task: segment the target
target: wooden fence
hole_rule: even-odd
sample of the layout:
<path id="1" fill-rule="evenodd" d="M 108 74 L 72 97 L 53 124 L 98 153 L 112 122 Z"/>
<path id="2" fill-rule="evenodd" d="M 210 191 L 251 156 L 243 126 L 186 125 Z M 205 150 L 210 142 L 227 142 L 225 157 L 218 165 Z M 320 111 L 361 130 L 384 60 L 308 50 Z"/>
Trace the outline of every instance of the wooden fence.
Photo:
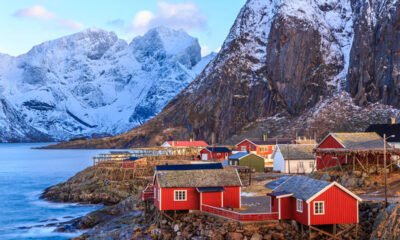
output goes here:
<path id="1" fill-rule="evenodd" d="M 265 221 L 269 221 L 278 220 L 279 216 L 278 217 L 278 213 L 271 213 L 273 212 L 265 213 L 241 213 L 232 211 L 225 209 L 202 204 L 202 211 L 208 213 L 215 215 L 224 217 L 229 219 L 234 220 L 241 222 L 250 222 Z"/>

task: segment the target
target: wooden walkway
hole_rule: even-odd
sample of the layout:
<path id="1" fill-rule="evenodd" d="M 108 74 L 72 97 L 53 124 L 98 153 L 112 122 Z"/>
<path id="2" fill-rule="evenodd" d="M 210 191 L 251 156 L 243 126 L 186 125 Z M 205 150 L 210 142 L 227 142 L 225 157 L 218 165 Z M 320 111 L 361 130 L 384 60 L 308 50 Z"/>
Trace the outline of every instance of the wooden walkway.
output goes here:
<path id="1" fill-rule="evenodd" d="M 250 222 L 271 221 L 277 221 L 279 217 L 278 213 L 267 212 L 263 213 L 245 213 L 237 212 L 225 209 L 203 204 L 201 207 L 201 211 L 214 215 L 241 222 Z"/>

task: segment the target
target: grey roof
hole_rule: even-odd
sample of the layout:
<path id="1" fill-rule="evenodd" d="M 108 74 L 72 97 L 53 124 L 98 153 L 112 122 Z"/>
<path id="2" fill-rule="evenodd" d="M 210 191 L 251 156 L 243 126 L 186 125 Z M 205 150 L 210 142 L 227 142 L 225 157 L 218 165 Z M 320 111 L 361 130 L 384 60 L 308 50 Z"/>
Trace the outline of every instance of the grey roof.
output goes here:
<path id="1" fill-rule="evenodd" d="M 249 138 L 247 139 L 257 145 L 268 145 L 285 144 L 289 144 L 293 142 L 293 139 L 289 138 L 268 138 L 264 140 L 263 139 Z"/>
<path id="2" fill-rule="evenodd" d="M 344 146 L 348 149 L 369 149 L 373 148 L 375 149 L 379 148 L 383 148 L 384 144 L 382 137 L 380 137 L 377 133 L 373 132 L 356 132 L 354 133 L 331 133 L 332 136 Z"/>
<path id="3" fill-rule="evenodd" d="M 226 168 L 224 169 L 207 169 L 203 170 L 171 171 L 160 171 L 156 172 L 156 177 L 161 187 L 210 187 L 237 186 L 241 186 L 241 182 L 238 174 L 235 168 Z"/>
<path id="4" fill-rule="evenodd" d="M 280 192 L 293 193 L 293 197 L 306 201 L 324 188 L 330 184 L 329 182 L 318 180 L 304 176 L 293 176 L 273 190 L 273 192 Z"/>
<path id="5" fill-rule="evenodd" d="M 229 159 L 236 159 L 238 160 L 243 157 L 251 153 L 245 152 L 239 152 L 235 154 L 234 154 L 229 157 Z"/>
<path id="6" fill-rule="evenodd" d="M 311 160 L 315 159 L 315 155 L 313 151 L 316 146 L 317 145 L 311 144 L 277 144 L 278 147 L 285 161 L 286 160 Z M 274 154 L 275 156 L 275 151 Z"/>

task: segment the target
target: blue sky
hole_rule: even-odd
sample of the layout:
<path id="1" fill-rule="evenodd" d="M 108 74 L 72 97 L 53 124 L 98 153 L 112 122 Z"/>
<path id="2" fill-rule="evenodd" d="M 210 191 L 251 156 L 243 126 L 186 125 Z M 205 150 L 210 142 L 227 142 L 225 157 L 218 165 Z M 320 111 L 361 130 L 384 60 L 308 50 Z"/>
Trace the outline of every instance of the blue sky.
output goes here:
<path id="1" fill-rule="evenodd" d="M 119 37 L 129 41 L 135 36 L 143 34 L 150 28 L 161 25 L 177 29 L 182 28 L 193 36 L 198 38 L 203 49 L 203 54 L 219 49 L 230 29 L 245 0 L 180 0 L 79 0 L 0 0 L 0 52 L 16 56 L 26 52 L 39 43 L 77 32 L 90 27 L 94 27 L 116 32 Z"/>

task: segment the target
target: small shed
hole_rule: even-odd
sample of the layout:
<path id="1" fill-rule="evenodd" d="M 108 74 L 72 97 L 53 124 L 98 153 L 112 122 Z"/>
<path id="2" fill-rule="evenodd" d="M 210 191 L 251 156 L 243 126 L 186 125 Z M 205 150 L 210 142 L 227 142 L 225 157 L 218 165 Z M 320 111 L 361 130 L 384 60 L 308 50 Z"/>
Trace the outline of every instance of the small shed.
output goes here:
<path id="1" fill-rule="evenodd" d="M 265 159 L 262 157 L 252 153 L 244 152 L 239 152 L 229 157 L 228 164 L 232 166 L 245 166 L 253 169 L 257 172 L 264 172 L 265 166 Z"/>
<path id="2" fill-rule="evenodd" d="M 200 151 L 200 154 L 201 160 L 207 161 L 208 160 L 224 160 L 228 159 L 229 156 L 232 155 L 232 151 L 229 148 L 220 146 L 218 147 L 214 147 L 208 146 L 210 147 L 205 148 Z"/>
<path id="3" fill-rule="evenodd" d="M 313 172 L 315 163 L 315 159 L 314 148 L 317 146 L 314 144 L 278 144 L 272 156 L 273 160 L 273 170 L 278 171 L 282 173 L 293 174 L 293 173 L 302 174 Z"/>
<path id="4" fill-rule="evenodd" d="M 270 193 L 272 212 L 279 212 L 279 220 L 294 220 L 304 225 L 323 225 L 346 224 L 357 224 L 359 221 L 359 212 L 358 205 L 361 199 L 350 191 L 336 182 L 329 182 L 318 180 L 304 176 L 292 176 L 276 188 Z"/>

